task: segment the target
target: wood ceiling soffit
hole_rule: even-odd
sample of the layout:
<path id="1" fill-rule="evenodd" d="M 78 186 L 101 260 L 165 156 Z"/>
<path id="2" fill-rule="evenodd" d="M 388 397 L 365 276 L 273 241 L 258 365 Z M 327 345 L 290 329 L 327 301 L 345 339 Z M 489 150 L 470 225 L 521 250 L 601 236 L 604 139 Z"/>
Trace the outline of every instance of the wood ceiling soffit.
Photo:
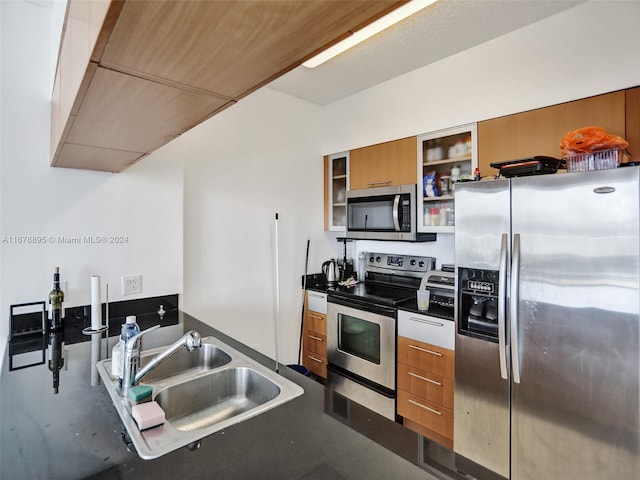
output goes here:
<path id="1" fill-rule="evenodd" d="M 52 161 L 53 166 L 119 172 L 195 126 L 234 104 L 241 98 L 270 82 L 356 30 L 403 4 L 409 0 L 384 0 L 236 1 L 148 1 L 112 0 L 110 4 L 77 94 Z"/>
<path id="2" fill-rule="evenodd" d="M 140 152 L 134 152 L 81 145 L 66 143 L 61 150 L 61 154 L 64 158 L 64 163 L 63 167 L 67 168 L 84 169 L 114 173 L 121 172 L 142 158 L 145 154 Z"/>
<path id="3" fill-rule="evenodd" d="M 239 99 L 251 91 L 296 66 L 316 52 L 335 42 L 352 31 L 406 2 L 390 1 L 356 1 L 350 2 L 321 0 L 301 2 L 226 1 L 206 2 L 126 2 L 100 60 L 101 66 L 178 86 L 188 86 L 227 98 Z M 184 36 L 184 25 L 188 25 L 189 37 Z"/>
<path id="4" fill-rule="evenodd" d="M 129 151 L 147 152 L 156 149 L 195 125 L 203 118 L 224 106 L 228 101 L 213 96 L 198 94 L 105 69 L 99 67 L 66 141 L 70 143 Z M 129 92 L 126 96 L 121 95 L 123 91 Z"/>

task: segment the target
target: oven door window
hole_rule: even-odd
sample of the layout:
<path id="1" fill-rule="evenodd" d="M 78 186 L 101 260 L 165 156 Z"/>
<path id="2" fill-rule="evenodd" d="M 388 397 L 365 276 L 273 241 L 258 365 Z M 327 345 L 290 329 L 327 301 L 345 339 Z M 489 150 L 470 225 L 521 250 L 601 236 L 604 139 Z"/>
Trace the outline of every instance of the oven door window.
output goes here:
<path id="1" fill-rule="evenodd" d="M 351 316 L 343 314 L 338 314 L 338 349 L 346 353 L 350 354 L 379 365 L 380 361 L 380 325 Z"/>

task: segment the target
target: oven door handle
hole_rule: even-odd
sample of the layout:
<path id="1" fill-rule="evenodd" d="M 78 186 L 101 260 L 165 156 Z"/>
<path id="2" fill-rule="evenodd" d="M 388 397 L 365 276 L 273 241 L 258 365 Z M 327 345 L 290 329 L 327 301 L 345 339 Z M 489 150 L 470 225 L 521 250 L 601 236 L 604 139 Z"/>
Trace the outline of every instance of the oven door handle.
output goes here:
<path id="1" fill-rule="evenodd" d="M 364 301 L 358 301 L 357 298 L 347 299 L 333 295 L 329 292 L 327 299 L 328 302 L 343 306 L 365 311 L 387 317 L 396 318 L 396 308 L 383 306 L 374 304 Z"/>

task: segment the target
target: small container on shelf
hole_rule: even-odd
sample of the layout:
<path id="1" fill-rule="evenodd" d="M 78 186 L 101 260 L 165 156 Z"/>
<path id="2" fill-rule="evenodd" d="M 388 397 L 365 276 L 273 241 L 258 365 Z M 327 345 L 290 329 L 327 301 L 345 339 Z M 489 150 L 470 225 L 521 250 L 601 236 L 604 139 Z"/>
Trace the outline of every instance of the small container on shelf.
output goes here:
<path id="1" fill-rule="evenodd" d="M 612 149 L 565 156 L 564 158 L 566 162 L 568 172 L 580 172 L 594 170 L 599 170 L 617 168 L 622 161 L 625 153 L 625 149 Z"/>
<path id="2" fill-rule="evenodd" d="M 429 210 L 429 225 L 434 226 L 435 226 L 439 225 L 439 221 L 440 217 L 439 213 L 439 209 L 435 207 L 431 207 Z"/>
<path id="3" fill-rule="evenodd" d="M 449 176 L 441 176 L 440 181 L 440 194 L 444 196 L 449 195 L 450 195 L 451 191 L 451 177 Z"/>
<path id="4" fill-rule="evenodd" d="M 451 169 L 450 176 L 451 182 L 454 183 L 458 181 L 459 181 L 461 172 L 459 165 L 454 165 Z"/>

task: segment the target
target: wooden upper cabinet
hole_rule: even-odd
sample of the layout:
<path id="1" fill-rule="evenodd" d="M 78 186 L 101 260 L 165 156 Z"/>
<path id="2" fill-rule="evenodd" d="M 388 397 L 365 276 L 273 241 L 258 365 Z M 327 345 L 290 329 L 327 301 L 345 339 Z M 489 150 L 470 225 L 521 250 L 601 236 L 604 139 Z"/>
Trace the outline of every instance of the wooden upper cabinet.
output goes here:
<path id="1" fill-rule="evenodd" d="M 52 165 L 56 166 L 117 172 L 281 75 L 294 68 L 310 57 L 401 5 L 408 0 L 304 1 L 277 0 L 271 1 L 203 1 L 69 0 L 52 98 Z"/>
<path id="2" fill-rule="evenodd" d="M 640 87 L 629 89 L 625 93 L 626 107 L 626 134 L 625 138 L 629 143 L 628 150 L 630 154 L 630 158 L 629 161 L 640 161 Z"/>
<path id="3" fill-rule="evenodd" d="M 350 151 L 349 166 L 349 179 L 350 189 L 359 189 L 397 185 L 413 184 L 417 182 L 416 166 L 417 162 L 417 137 L 414 136 L 357 149 Z"/>
<path id="4" fill-rule="evenodd" d="M 601 126 L 609 133 L 625 137 L 625 90 L 611 93 L 489 120 L 478 123 L 478 164 L 482 176 L 496 174 L 497 170 L 490 167 L 490 163 L 524 158 L 536 155 L 544 155 L 561 158 L 560 141 L 566 133 L 582 127 L 593 126 Z"/>

